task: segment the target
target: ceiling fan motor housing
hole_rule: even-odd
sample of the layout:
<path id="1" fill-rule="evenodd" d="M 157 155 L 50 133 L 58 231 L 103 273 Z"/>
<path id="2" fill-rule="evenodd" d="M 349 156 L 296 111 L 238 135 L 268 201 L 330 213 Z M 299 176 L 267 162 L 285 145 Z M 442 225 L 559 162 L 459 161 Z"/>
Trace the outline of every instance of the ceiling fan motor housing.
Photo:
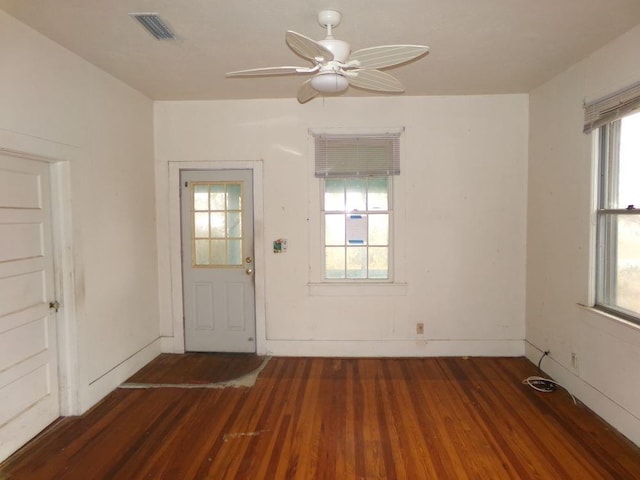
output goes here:
<path id="1" fill-rule="evenodd" d="M 346 63 L 348 58 L 350 54 L 350 45 L 344 41 L 331 38 L 326 39 L 316 42 L 320 44 L 332 53 L 335 61 L 342 63 Z"/>

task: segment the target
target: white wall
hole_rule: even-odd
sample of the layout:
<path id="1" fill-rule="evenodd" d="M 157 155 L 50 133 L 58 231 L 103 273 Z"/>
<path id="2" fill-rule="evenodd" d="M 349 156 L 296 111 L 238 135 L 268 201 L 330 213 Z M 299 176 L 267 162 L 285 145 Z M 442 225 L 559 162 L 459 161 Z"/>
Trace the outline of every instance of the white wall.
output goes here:
<path id="1" fill-rule="evenodd" d="M 180 308 L 171 318 L 172 278 L 179 287 L 180 275 L 168 261 L 180 252 L 171 242 L 170 213 L 178 199 L 169 196 L 170 169 L 183 162 L 262 161 L 264 180 L 264 212 L 258 228 L 265 241 L 256 247 L 265 259 L 264 271 L 255 273 L 267 292 L 257 300 L 266 313 L 257 326 L 265 335 L 257 340 L 260 351 L 274 354 L 313 355 L 512 355 L 523 354 L 524 324 L 526 179 L 527 166 L 528 96 L 522 95 L 452 97 L 332 98 L 300 105 L 294 100 L 270 100 L 155 103 L 156 188 L 158 203 L 161 311 L 162 333 L 167 338 L 166 349 L 179 350 L 170 338 L 179 338 Z M 313 157 L 308 129 L 368 130 L 384 127 L 406 127 L 402 139 L 402 174 L 395 179 L 398 258 L 396 268 L 397 287 L 368 295 L 349 287 L 328 292 L 310 286 L 310 269 L 319 263 L 318 183 L 312 176 Z M 273 239 L 288 238 L 288 253 L 276 255 L 270 251 Z M 425 336 L 416 335 L 416 322 L 425 322 Z"/>
<path id="2" fill-rule="evenodd" d="M 526 321 L 527 333 L 527 356 L 537 363 L 541 350 L 550 349 L 550 359 L 545 359 L 542 366 L 590 407 L 640 446 L 640 329 L 578 305 L 590 305 L 593 299 L 593 234 L 594 228 L 593 205 L 595 164 L 592 152 L 592 137 L 582 134 L 583 100 L 593 100 L 640 80 L 640 64 L 636 61 L 640 35 L 640 25 L 531 93 L 530 106 L 530 129 L 528 218 L 527 293 Z M 577 367 L 571 367 L 571 353 L 577 354 Z"/>
<path id="3" fill-rule="evenodd" d="M 68 258 L 71 269 L 64 280 L 68 288 L 59 295 L 73 304 L 63 304 L 59 319 L 66 333 L 77 334 L 65 348 L 71 353 L 64 383 L 78 381 L 78 398 L 70 400 L 69 413 L 84 411 L 159 352 L 159 337 L 153 153 L 153 106 L 152 101 L 0 11 L 0 148 L 36 154 L 58 161 L 54 167 L 55 176 L 62 187 L 56 187 L 65 197 L 54 200 L 54 205 L 60 203 L 59 216 L 68 222 L 69 234 L 56 258 Z"/>

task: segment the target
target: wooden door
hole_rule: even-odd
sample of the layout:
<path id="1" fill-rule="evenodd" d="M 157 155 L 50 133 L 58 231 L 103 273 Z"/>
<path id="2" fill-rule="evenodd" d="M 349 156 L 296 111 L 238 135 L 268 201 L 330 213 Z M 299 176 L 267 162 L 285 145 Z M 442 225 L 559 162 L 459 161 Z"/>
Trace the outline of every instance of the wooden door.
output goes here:
<path id="1" fill-rule="evenodd" d="M 56 314 L 49 304 L 55 299 L 54 294 L 49 177 L 49 167 L 47 163 L 0 154 L 0 461 L 29 440 L 58 417 L 60 412 L 59 401 L 57 359 Z"/>

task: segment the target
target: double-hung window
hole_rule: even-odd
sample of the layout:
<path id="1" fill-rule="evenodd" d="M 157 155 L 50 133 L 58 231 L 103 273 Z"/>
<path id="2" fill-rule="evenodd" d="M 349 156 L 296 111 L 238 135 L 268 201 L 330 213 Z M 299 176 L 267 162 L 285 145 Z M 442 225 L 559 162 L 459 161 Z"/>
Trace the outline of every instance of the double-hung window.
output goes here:
<path id="1" fill-rule="evenodd" d="M 596 290 L 596 307 L 640 324 L 640 84 L 587 106 L 585 132 L 597 129 L 599 166 L 597 207 Z"/>
<path id="2" fill-rule="evenodd" d="M 399 132 L 375 135 L 315 134 L 315 174 L 321 181 L 322 260 L 324 281 L 391 281 L 393 273 L 392 254 L 393 197 L 392 192 L 393 176 L 399 174 Z"/>

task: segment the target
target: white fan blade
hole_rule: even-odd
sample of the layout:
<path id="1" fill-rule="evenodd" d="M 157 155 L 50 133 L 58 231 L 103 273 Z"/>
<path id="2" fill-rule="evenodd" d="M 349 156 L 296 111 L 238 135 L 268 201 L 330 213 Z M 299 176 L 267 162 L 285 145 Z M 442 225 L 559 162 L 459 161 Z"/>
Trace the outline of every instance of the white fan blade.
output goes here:
<path id="1" fill-rule="evenodd" d="M 394 77 L 388 73 L 377 70 L 370 70 L 365 69 L 352 71 L 349 77 L 349 82 L 351 86 L 368 90 L 384 92 L 404 92 L 404 86 Z"/>
<path id="2" fill-rule="evenodd" d="M 311 60 L 315 62 L 324 63 L 333 60 L 334 56 L 330 51 L 316 41 L 301 34 L 291 31 L 286 31 L 286 42 L 290 48 L 303 57 Z"/>
<path id="3" fill-rule="evenodd" d="M 227 77 L 236 76 L 253 76 L 276 75 L 282 75 L 304 73 L 313 73 L 319 70 L 319 67 L 305 67 L 285 66 L 280 67 L 272 67 L 251 69 L 225 73 Z"/>
<path id="4" fill-rule="evenodd" d="M 297 97 L 298 101 L 302 104 L 307 102 L 316 97 L 320 93 L 312 87 L 309 79 L 301 85 L 298 91 Z"/>
<path id="5" fill-rule="evenodd" d="M 362 49 L 352 53 L 349 59 L 349 64 L 353 63 L 356 68 L 360 68 L 375 69 L 393 66 L 407 62 L 416 58 L 429 52 L 429 47 L 417 45 L 387 45 Z"/>

